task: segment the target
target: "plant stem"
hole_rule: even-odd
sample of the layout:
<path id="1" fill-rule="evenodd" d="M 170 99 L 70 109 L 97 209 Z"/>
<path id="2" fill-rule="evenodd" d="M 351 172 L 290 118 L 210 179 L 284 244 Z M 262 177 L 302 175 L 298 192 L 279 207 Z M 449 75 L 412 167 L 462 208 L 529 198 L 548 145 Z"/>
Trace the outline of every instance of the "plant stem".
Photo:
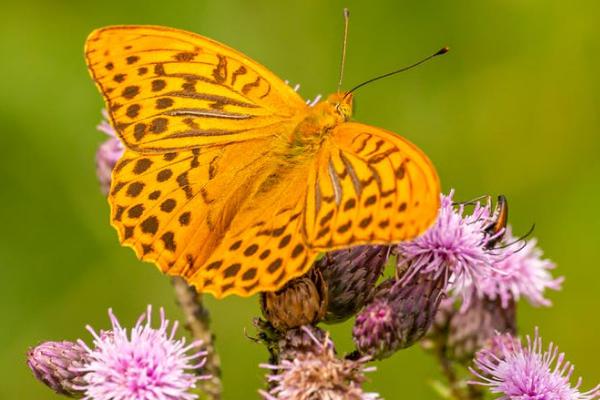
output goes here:
<path id="1" fill-rule="evenodd" d="M 209 400 L 220 400 L 222 389 L 220 359 L 214 345 L 215 338 L 210 328 L 210 316 L 208 310 L 203 306 L 202 297 L 193 287 L 188 285 L 184 279 L 180 277 L 172 277 L 172 283 L 176 294 L 177 302 L 181 308 L 186 318 L 186 327 L 191 333 L 194 339 L 202 340 L 203 346 L 207 353 L 206 362 L 202 369 L 202 374 L 210 374 L 211 378 L 207 380 L 199 381 L 201 388 Z"/>
<path id="2" fill-rule="evenodd" d="M 448 382 L 449 388 L 453 398 L 457 400 L 477 400 L 481 397 L 475 395 L 477 394 L 469 389 L 471 388 L 465 388 L 463 383 L 459 378 L 455 370 L 451 360 L 446 357 L 446 346 L 439 343 L 437 344 L 435 352 L 443 374 L 446 378 Z"/>

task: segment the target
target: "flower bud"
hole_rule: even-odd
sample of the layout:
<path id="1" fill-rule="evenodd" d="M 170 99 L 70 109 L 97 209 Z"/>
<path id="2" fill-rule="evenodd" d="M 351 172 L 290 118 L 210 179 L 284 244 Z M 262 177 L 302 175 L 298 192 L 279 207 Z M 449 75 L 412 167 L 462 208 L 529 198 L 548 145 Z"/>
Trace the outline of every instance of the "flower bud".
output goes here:
<path id="1" fill-rule="evenodd" d="M 329 303 L 324 322 L 331 323 L 341 322 L 356 314 L 372 296 L 377 281 L 382 273 L 388 258 L 389 246 L 357 246 L 351 248 L 329 252 L 315 264 L 315 268 L 320 270 L 327 284 L 329 296 Z"/>
<path id="2" fill-rule="evenodd" d="M 261 306 L 264 317 L 268 320 L 275 329 L 282 332 L 305 325 L 312 325 L 320 322 L 323 318 L 327 309 L 328 297 L 326 284 L 319 270 L 313 268 L 307 274 L 289 281 L 284 287 L 277 291 L 271 292 L 263 292 L 261 295 Z"/>
<path id="3" fill-rule="evenodd" d="M 475 298 L 466 310 L 455 312 L 450 319 L 449 324 L 447 343 L 446 347 L 449 353 L 447 356 L 451 359 L 465 363 L 470 363 L 475 353 L 485 345 L 491 338 L 495 337 L 497 333 L 506 333 L 515 335 L 517 330 L 516 323 L 516 306 L 514 300 L 505 308 L 500 304 L 500 300 L 492 300 L 485 298 Z"/>
<path id="4" fill-rule="evenodd" d="M 496 333 L 495 335 L 488 339 L 483 347 L 475 354 L 475 358 L 481 352 L 487 352 L 496 356 L 498 362 L 502 362 L 506 351 L 511 352 L 515 352 L 520 344 L 519 339 L 516 338 L 516 336 L 510 333 L 503 333 L 505 334 Z"/>
<path id="5" fill-rule="evenodd" d="M 288 330 L 278 341 L 279 356 L 280 360 L 286 359 L 288 360 L 292 360 L 296 358 L 301 354 L 310 353 L 319 353 L 323 350 L 323 346 L 329 347 L 335 352 L 334 344 L 325 331 L 317 327 L 306 325 L 301 327 Z"/>
<path id="6" fill-rule="evenodd" d="M 83 391 L 76 388 L 84 384 L 83 376 L 86 372 L 81 372 L 81 368 L 87 361 L 87 354 L 85 349 L 77 343 L 66 341 L 57 342 L 49 341 L 30 349 L 27 356 L 27 364 L 34 374 L 36 378 L 55 391 L 56 393 L 70 397 L 82 397 Z"/>
<path id="7" fill-rule="evenodd" d="M 357 317 L 353 332 L 354 341 L 360 353 L 378 359 L 382 359 L 388 357 L 396 351 L 410 346 L 422 338 L 429 329 L 435 318 L 436 313 L 443 295 L 445 280 L 443 276 L 438 277 L 416 274 L 409 279 L 398 282 L 390 280 L 386 281 L 380 285 L 380 289 L 373 300 Z"/>
<path id="8" fill-rule="evenodd" d="M 392 305 L 386 298 L 378 298 L 365 307 L 357 316 L 353 330 L 353 335 L 354 341 L 358 350 L 361 354 L 369 356 L 375 359 L 382 359 L 388 357 L 400 348 L 400 339 L 397 334 L 400 332 L 399 319 L 396 314 L 397 310 Z"/>

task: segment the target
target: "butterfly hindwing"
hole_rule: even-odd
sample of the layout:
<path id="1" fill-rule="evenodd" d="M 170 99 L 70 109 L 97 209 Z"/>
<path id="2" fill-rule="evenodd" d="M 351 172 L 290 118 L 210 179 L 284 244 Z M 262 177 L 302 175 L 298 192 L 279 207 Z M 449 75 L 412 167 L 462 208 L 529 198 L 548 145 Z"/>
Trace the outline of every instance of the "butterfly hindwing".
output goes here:
<path id="1" fill-rule="evenodd" d="M 114 168 L 109 200 L 112 213 L 112 222 L 118 230 L 123 244 L 133 247 L 140 258 L 156 262 L 161 270 L 173 273 L 183 273 L 189 266 L 189 260 L 206 260 L 214 249 L 233 217 L 224 214 L 227 207 L 234 207 L 243 201 L 244 190 L 250 190 L 251 177 L 262 170 L 265 153 L 260 144 L 243 142 L 224 146 L 217 146 L 160 154 L 141 154 L 127 149 Z"/>
<path id="2" fill-rule="evenodd" d="M 298 191 L 305 182 L 304 174 L 295 174 L 295 177 L 286 177 L 287 182 L 271 190 L 268 197 L 264 198 L 257 193 L 232 222 L 232 227 L 204 266 L 196 268 L 196 273 L 189 276 L 188 281 L 218 297 L 233 293 L 246 297 L 258 291 L 270 291 L 279 289 L 284 283 L 307 272 L 312 265 L 318 253 L 305 243 L 302 233 L 303 198 Z M 256 207 L 255 200 L 261 207 Z"/>
<path id="3" fill-rule="evenodd" d="M 434 221 L 439 203 L 439 182 L 435 170 L 424 153 L 411 143 L 392 132 L 358 123 L 344 123 L 335 128 L 329 139 L 330 143 L 323 149 L 313 173 L 309 178 L 305 220 L 307 238 L 312 248 L 322 250 L 360 244 L 397 242 L 415 237 L 426 229 Z"/>
<path id="4" fill-rule="evenodd" d="M 295 116 L 307 106 L 297 93 L 268 70 L 235 50 L 194 33 L 164 27 L 146 26 L 114 26 L 93 31 L 86 43 L 86 58 L 89 70 L 104 96 L 113 125 L 128 148 L 140 151 L 171 151 L 213 144 L 227 143 L 276 135 L 291 128 L 286 126 L 295 122 Z"/>

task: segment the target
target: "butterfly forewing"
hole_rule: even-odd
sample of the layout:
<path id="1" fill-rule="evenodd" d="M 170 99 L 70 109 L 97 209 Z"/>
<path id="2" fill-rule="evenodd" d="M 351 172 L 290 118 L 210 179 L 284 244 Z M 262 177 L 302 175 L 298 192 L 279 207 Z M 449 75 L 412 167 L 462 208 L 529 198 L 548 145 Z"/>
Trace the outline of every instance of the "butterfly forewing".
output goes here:
<path id="1" fill-rule="evenodd" d="M 113 125 L 127 146 L 138 151 L 169 151 L 212 144 L 227 143 L 277 135 L 290 130 L 306 106 L 298 94 L 268 70 L 234 50 L 197 34 L 163 27 L 143 26 L 115 26 L 94 31 L 89 37 L 86 46 L 86 58 L 88 67 L 105 98 Z"/>
<path id="2" fill-rule="evenodd" d="M 358 123 L 344 123 L 335 128 L 327 144 L 324 148 L 309 180 L 305 219 L 307 239 L 313 249 L 325 250 L 351 245 L 369 243 L 392 243 L 412 238 L 424 231 L 434 221 L 439 203 L 439 183 L 437 175 L 429 160 L 418 148 L 394 133 Z"/>

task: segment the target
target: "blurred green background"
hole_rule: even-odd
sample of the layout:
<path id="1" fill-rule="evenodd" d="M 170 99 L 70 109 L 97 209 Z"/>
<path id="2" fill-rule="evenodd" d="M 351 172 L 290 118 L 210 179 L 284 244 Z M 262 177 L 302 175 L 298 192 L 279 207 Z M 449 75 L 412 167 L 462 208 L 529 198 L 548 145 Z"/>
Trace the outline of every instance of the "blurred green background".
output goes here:
<path id="1" fill-rule="evenodd" d="M 27 347 L 43 340 L 90 338 L 83 325 L 107 328 L 107 308 L 112 306 L 123 322 L 132 324 L 148 303 L 165 306 L 172 317 L 179 317 L 168 280 L 149 265 L 138 262 L 131 250 L 120 247 L 108 220 L 108 207 L 96 184 L 94 154 L 104 135 L 95 131 L 103 104 L 84 66 L 83 43 L 91 29 L 110 24 L 160 24 L 191 30 L 231 45 L 263 63 L 281 77 L 302 84 L 301 94 L 310 98 L 336 89 L 342 26 L 341 7 L 348 6 L 352 13 L 346 74 L 347 86 L 414 61 L 447 44 L 451 53 L 420 68 L 357 91 L 357 120 L 398 132 L 421 146 L 437 165 L 445 190 L 455 187 L 461 200 L 487 193 L 504 193 L 510 201 L 512 224 L 522 233 L 535 221 L 536 235 L 547 256 L 559 264 L 555 273 L 568 276 L 562 292 L 548 294 L 556 306 L 538 310 L 522 303 L 519 322 L 524 333 L 539 325 L 544 338 L 556 341 L 576 365 L 576 375 L 583 374 L 585 388 L 600 381 L 599 261 L 600 131 L 600 7 L 597 1 L 507 0 L 475 1 L 300 1 L 136 1 L 106 0 L 99 2 L 26 0 L 4 4 L 0 29 L 0 121 L 2 153 L 0 157 L 0 271 L 0 346 L 0 399 L 52 399 L 57 397 L 34 379 L 24 363 Z M 225 399 L 255 398 L 264 376 L 256 365 L 266 359 L 266 350 L 244 338 L 243 330 L 258 313 L 257 299 L 228 298 L 219 302 L 209 299 L 218 347 L 223 360 Z M 438 375 L 436 363 L 416 347 L 378 364 L 370 386 L 388 399 L 411 398 L 436 399 L 426 381 Z M 332 328 L 340 350 L 350 349 L 350 323 Z"/>

